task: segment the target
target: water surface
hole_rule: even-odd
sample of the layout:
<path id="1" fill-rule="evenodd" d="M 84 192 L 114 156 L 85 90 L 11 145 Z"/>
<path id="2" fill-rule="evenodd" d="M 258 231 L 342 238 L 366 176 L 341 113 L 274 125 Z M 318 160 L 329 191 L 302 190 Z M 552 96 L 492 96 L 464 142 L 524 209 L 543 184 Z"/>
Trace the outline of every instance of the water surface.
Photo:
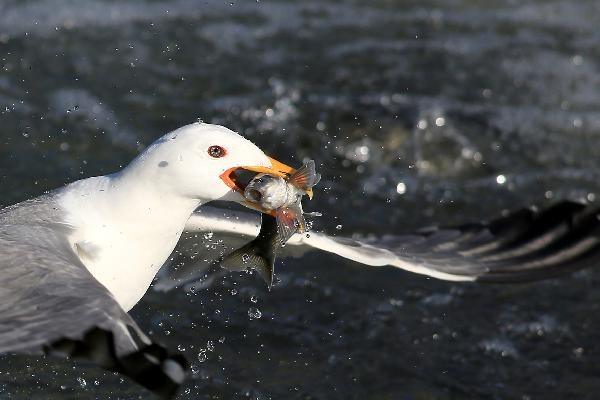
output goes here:
<path id="1" fill-rule="evenodd" d="M 198 119 L 236 129 L 280 160 L 299 165 L 306 157 L 315 158 L 324 177 L 315 199 L 304 208 L 323 212 L 314 228 L 340 235 L 394 234 L 429 225 L 477 221 L 531 203 L 546 204 L 563 198 L 595 200 L 600 193 L 598 151 L 600 145 L 599 4 L 593 1 L 328 1 L 141 1 L 7 0 L 0 7 L 0 204 L 9 205 L 76 179 L 116 171 L 161 134 Z M 155 339 L 183 351 L 192 362 L 192 375 L 180 394 L 181 399 L 488 399 L 594 398 L 599 389 L 600 353 L 597 347 L 598 272 L 588 270 L 560 279 L 526 285 L 486 286 L 440 282 L 389 268 L 370 268 L 315 252 L 302 258 L 283 260 L 278 267 L 279 283 L 269 294 L 254 276 L 229 276 L 197 294 L 150 292 L 131 313 Z M 116 375 L 89 366 L 45 358 L 3 357 L 0 367 L 0 399 L 51 398 L 148 398 L 148 393 Z"/>

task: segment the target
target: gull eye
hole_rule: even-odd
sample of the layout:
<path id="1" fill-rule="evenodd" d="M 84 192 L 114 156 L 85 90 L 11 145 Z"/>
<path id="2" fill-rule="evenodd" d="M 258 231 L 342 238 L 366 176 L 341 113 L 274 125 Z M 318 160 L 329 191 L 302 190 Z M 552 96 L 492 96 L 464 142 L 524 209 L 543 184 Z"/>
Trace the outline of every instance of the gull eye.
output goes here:
<path id="1" fill-rule="evenodd" d="M 217 145 L 213 145 L 208 148 L 208 153 L 211 157 L 216 158 L 220 158 L 225 156 L 226 154 L 226 150 L 222 147 Z"/>

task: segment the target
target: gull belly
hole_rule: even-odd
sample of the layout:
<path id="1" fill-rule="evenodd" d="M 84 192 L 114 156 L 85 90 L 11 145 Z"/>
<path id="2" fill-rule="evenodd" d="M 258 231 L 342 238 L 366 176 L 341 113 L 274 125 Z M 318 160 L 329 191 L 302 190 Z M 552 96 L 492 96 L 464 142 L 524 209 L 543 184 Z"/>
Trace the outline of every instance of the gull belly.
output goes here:
<path id="1" fill-rule="evenodd" d="M 128 311 L 143 297 L 158 271 L 175 248 L 190 214 L 201 203 L 179 198 L 169 198 L 158 193 L 137 188 L 129 183 L 123 184 L 121 177 L 117 175 L 91 178 L 76 182 L 64 188 L 59 197 L 59 203 L 64 209 L 67 216 L 66 220 L 73 229 L 69 241 L 77 255 L 92 275 L 107 288 L 124 310 Z"/>

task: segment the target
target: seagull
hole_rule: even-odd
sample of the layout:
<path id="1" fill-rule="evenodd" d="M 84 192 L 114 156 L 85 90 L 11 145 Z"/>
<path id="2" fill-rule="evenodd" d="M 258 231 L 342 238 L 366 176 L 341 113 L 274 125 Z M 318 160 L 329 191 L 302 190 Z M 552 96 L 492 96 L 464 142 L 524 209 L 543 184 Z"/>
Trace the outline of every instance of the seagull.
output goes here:
<path id="1" fill-rule="evenodd" d="M 184 378 L 187 365 L 183 358 L 150 341 L 127 313 L 144 295 L 158 271 L 174 249 L 192 212 L 211 200 L 244 202 L 243 189 L 238 182 L 236 173 L 241 170 L 279 174 L 290 173 L 293 169 L 269 157 L 250 141 L 224 127 L 196 122 L 169 133 L 157 140 L 126 167 L 117 173 L 80 180 L 44 195 L 0 210 L 0 353 L 47 353 L 88 359 L 108 369 L 123 373 L 160 396 L 170 398 Z"/>
<path id="2" fill-rule="evenodd" d="M 161 269 L 168 261 L 183 232 L 210 232 L 248 241 L 259 232 L 260 218 L 258 214 L 216 208 L 205 204 L 216 200 L 244 204 L 242 171 L 280 175 L 293 173 L 294 169 L 268 156 L 253 143 L 225 127 L 196 122 L 162 136 L 119 172 L 77 181 L 38 197 L 0 210 L 0 353 L 50 354 L 89 360 L 107 369 L 121 373 L 163 398 L 172 398 L 186 375 L 187 363 L 183 357 L 150 340 L 127 313 L 144 295 Z M 318 232 L 294 236 L 285 251 L 323 250 L 369 266 L 390 266 L 440 279 L 455 281 L 512 282 L 547 278 L 562 272 L 595 264 L 600 255 L 598 210 L 584 204 L 566 201 L 546 209 L 529 208 L 502 216 L 490 222 L 472 224 L 451 228 L 434 228 L 407 235 L 392 235 L 374 239 L 347 238 Z M 161 271 L 155 289 L 166 290 L 197 280 L 211 263 Z"/>

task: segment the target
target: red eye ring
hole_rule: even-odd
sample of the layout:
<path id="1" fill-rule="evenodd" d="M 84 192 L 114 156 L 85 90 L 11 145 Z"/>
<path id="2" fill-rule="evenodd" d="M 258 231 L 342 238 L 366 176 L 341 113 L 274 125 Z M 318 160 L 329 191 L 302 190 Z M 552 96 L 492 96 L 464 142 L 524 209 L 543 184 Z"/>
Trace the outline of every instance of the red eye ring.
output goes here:
<path id="1" fill-rule="evenodd" d="M 208 153 L 211 157 L 215 158 L 219 158 L 223 157 L 227 154 L 226 149 L 222 147 L 217 145 L 213 145 L 208 148 Z"/>

